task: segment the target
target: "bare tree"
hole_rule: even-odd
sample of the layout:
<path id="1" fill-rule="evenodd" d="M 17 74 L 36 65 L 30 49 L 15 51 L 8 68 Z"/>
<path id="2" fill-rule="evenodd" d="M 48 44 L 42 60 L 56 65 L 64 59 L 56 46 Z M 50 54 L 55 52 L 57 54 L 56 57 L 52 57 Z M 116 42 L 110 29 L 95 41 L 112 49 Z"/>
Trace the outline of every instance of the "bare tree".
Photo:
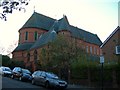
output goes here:
<path id="1" fill-rule="evenodd" d="M 18 43 L 18 41 L 13 41 L 9 46 L 6 51 L 8 54 L 7 55 L 11 57 L 12 53 L 12 52 L 16 47 Z"/>
<path id="2" fill-rule="evenodd" d="M 24 10 L 24 13 L 26 11 L 25 8 L 26 4 L 27 6 L 30 0 L 0 0 L 0 7 L 2 10 L 2 12 L 0 12 L 0 18 L 6 21 L 7 19 L 6 14 L 10 13 L 11 15 L 15 9 L 16 10 L 20 11 Z"/>
<path id="3" fill-rule="evenodd" d="M 1 46 L 0 47 L 0 54 L 3 54 L 5 52 L 5 48 Z"/>

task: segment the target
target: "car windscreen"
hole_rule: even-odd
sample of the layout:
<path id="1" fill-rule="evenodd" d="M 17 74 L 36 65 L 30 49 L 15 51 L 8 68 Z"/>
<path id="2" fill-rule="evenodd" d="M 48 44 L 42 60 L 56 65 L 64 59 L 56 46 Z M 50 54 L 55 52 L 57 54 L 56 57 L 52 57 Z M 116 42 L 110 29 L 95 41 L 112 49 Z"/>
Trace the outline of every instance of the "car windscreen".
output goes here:
<path id="1" fill-rule="evenodd" d="M 30 71 L 26 69 L 22 69 L 23 74 L 24 73 L 31 74 L 31 72 Z"/>
<path id="2" fill-rule="evenodd" d="M 47 77 L 55 79 L 58 79 L 58 76 L 52 73 L 46 73 Z"/>
<path id="3" fill-rule="evenodd" d="M 11 69 L 9 68 L 3 68 L 3 71 L 11 71 Z"/>

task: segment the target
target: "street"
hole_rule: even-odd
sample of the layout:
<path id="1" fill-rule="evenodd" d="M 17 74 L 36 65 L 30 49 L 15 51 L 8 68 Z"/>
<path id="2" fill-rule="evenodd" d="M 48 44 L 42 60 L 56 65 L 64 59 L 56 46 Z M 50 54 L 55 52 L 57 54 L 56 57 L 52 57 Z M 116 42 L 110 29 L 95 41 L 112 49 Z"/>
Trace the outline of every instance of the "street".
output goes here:
<path id="1" fill-rule="evenodd" d="M 12 79 L 7 77 L 2 77 L 2 90 L 11 90 L 9 89 L 14 90 L 29 90 L 27 89 L 32 90 L 49 90 L 41 86 L 33 85 L 29 82 L 23 82 L 16 79 Z M 88 89 L 78 86 L 72 85 L 68 85 L 68 88 L 65 90 L 73 90 L 73 89 L 77 90 L 75 89 L 79 90 L 81 87 L 81 90 L 88 90 Z M 1 86 L 1 81 L 0 84 Z M 52 88 L 51 90 L 53 90 Z"/>
<path id="2" fill-rule="evenodd" d="M 15 89 L 16 90 L 20 90 L 21 89 L 22 90 L 24 89 L 27 90 L 25 89 L 34 90 L 32 89 L 39 90 L 37 89 L 42 90 L 47 90 L 45 88 L 40 86 L 34 85 L 33 85 L 29 82 L 22 82 L 16 79 L 13 80 L 13 79 L 5 77 L 2 77 L 2 89 L 5 90 L 10 89 L 8 90 L 12 89 L 11 90 Z"/>

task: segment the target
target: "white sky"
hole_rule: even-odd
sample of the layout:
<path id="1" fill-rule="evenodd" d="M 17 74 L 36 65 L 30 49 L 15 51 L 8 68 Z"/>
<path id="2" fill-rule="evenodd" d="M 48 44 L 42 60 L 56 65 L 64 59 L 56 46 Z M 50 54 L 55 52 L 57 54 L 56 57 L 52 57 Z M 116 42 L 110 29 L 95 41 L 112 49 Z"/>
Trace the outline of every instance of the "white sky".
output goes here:
<path id="1" fill-rule="evenodd" d="M 97 34 L 102 41 L 103 42 L 112 32 L 118 25 L 118 1 L 120 0 L 30 0 L 29 4 L 26 8 L 26 12 L 24 14 L 24 11 L 18 12 L 20 11 L 14 11 L 13 14 L 11 14 L 7 15 L 7 21 L 0 20 L 0 46 L 6 48 L 7 50 L 9 46 L 14 42 L 18 40 L 18 35 L 19 37 L 18 31 L 29 18 L 32 14 L 34 11 L 34 5 L 35 7 L 35 11 L 37 12 L 53 18 L 58 19 L 62 18 L 64 13 L 67 16 L 68 20 L 71 25 L 76 26 L 92 33 Z"/>

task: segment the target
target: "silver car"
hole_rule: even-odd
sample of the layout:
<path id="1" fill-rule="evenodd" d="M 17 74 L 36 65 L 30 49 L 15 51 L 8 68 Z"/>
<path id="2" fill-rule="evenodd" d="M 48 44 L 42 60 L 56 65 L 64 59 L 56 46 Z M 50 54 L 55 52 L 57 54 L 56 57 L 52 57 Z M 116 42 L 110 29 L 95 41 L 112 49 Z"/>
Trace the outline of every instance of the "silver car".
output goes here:
<path id="1" fill-rule="evenodd" d="M 56 75 L 52 73 L 43 71 L 35 71 L 32 75 L 32 84 L 42 85 L 46 87 L 47 88 L 52 87 L 56 88 L 60 88 L 65 89 L 67 86 L 67 82 L 63 80 L 59 79 L 60 78 Z"/>
<path id="2" fill-rule="evenodd" d="M 0 69 L 0 74 L 3 76 L 11 77 L 12 73 L 12 70 L 8 67 L 1 66 Z"/>

